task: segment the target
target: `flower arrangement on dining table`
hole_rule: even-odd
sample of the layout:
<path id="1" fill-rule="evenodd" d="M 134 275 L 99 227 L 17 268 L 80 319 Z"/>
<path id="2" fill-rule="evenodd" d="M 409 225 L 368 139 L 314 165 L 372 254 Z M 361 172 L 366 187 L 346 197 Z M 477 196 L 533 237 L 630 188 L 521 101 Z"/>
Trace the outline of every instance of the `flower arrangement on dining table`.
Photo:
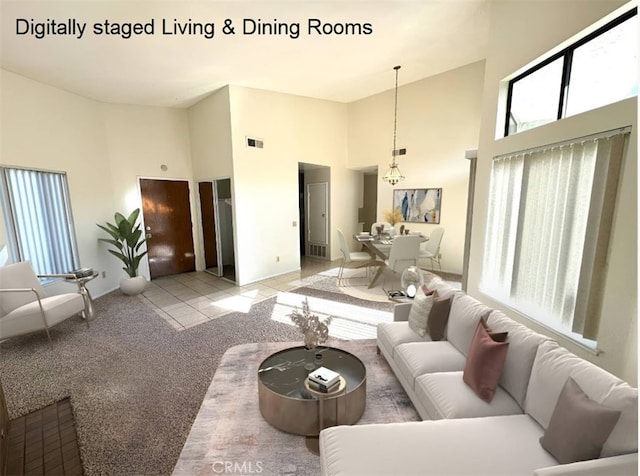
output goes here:
<path id="1" fill-rule="evenodd" d="M 397 223 L 404 221 L 404 218 L 400 210 L 400 209 L 397 208 L 393 210 L 388 210 L 384 212 L 384 217 L 387 222 L 393 226 Z"/>
<path id="2" fill-rule="evenodd" d="M 330 316 L 322 320 L 316 314 L 312 314 L 309 307 L 308 298 L 303 301 L 301 313 L 297 308 L 289 316 L 292 321 L 303 334 L 305 348 L 310 349 L 314 349 L 320 344 L 325 342 L 329 335 L 328 331 L 332 318 Z"/>

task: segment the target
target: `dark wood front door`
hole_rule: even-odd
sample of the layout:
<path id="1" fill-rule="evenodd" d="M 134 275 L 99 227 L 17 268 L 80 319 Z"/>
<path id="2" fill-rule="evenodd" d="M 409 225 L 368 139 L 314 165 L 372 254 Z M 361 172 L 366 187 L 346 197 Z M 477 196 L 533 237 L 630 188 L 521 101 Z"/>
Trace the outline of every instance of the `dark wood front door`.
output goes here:
<path id="1" fill-rule="evenodd" d="M 217 247 L 215 225 L 213 182 L 199 182 L 199 190 L 201 209 L 201 216 L 205 257 L 205 264 L 207 269 L 213 268 L 217 268 L 218 264 L 217 255 Z"/>
<path id="2" fill-rule="evenodd" d="M 146 233 L 151 235 L 147 242 L 148 255 L 151 279 L 195 270 L 195 259 L 189 196 L 188 181 L 140 179 L 143 213 Z"/>

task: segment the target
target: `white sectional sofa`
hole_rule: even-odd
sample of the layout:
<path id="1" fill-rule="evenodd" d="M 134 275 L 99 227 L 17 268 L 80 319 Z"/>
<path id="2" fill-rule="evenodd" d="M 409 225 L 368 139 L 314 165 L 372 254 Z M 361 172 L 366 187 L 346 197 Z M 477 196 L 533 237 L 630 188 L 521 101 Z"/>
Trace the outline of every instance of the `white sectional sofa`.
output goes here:
<path id="1" fill-rule="evenodd" d="M 378 346 L 424 421 L 392 424 L 376 424 L 332 427 L 322 431 L 319 439 L 322 475 L 538 475 L 638 475 L 637 446 L 637 390 L 611 374 L 571 353 L 552 340 L 533 331 L 450 286 L 436 276 L 427 285 L 442 298 L 452 297 L 444 341 L 432 341 L 428 334 L 421 337 L 408 326 L 411 304 L 396 304 L 393 323 L 378 325 Z M 562 464 L 540 444 L 545 431 L 551 439 L 550 423 L 554 415 L 553 430 L 555 438 L 560 427 L 571 436 L 561 435 L 562 441 L 583 445 L 588 440 L 586 432 L 564 423 L 564 414 L 553 415 L 559 396 L 570 376 L 590 401 L 621 413 L 603 446 L 599 458 Z M 463 372 L 474 333 L 482 316 L 494 332 L 508 332 L 508 349 L 499 384 L 490 402 L 482 400 L 463 380 Z"/>

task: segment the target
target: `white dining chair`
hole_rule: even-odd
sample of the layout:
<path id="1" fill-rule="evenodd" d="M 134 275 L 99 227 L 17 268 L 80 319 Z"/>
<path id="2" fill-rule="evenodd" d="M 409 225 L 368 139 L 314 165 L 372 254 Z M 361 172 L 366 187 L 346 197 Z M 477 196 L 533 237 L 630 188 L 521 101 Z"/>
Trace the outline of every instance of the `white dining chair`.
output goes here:
<path id="1" fill-rule="evenodd" d="M 441 266 L 440 261 L 441 257 L 440 248 L 444 232 L 444 228 L 438 227 L 433 229 L 425 246 L 423 250 L 420 251 L 419 259 L 429 259 L 431 262 L 431 270 L 434 270 L 434 263 L 438 264 L 440 270 L 441 272 Z"/>
<path id="2" fill-rule="evenodd" d="M 361 251 L 355 252 L 350 250 L 345 237 L 342 231 L 338 228 L 338 232 L 340 243 L 340 249 L 343 256 L 343 260 L 338 273 L 337 284 L 340 287 L 343 276 L 345 265 L 352 263 L 363 263 L 372 261 L 372 257 L 369 253 Z M 369 268 L 367 265 L 366 272 L 366 276 L 369 277 Z"/>
<path id="3" fill-rule="evenodd" d="M 408 267 L 417 265 L 420 252 L 420 247 L 421 239 L 420 235 L 417 234 L 413 235 L 399 235 L 394 238 L 389 252 L 389 256 L 385 263 L 386 267 L 392 270 L 393 272 L 401 275 Z"/>

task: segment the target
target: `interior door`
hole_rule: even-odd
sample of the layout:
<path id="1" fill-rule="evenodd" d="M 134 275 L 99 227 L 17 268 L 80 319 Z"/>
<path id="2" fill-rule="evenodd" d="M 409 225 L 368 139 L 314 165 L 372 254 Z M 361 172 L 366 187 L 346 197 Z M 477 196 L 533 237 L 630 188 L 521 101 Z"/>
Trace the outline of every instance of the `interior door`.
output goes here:
<path id="1" fill-rule="evenodd" d="M 218 257 L 217 242 L 215 224 L 214 195 L 212 182 L 200 182 L 199 186 L 201 221 L 203 232 L 203 236 L 205 259 L 205 267 L 209 269 L 218 267 Z"/>
<path id="2" fill-rule="evenodd" d="M 323 244 L 328 244 L 328 219 L 327 215 L 328 203 L 328 182 L 322 182 L 320 183 L 311 183 L 307 184 L 308 236 L 308 241 Z"/>
<path id="3" fill-rule="evenodd" d="M 152 279 L 163 276 L 195 271 L 195 259 L 189 196 L 189 186 L 187 181 L 171 180 L 140 179 L 140 184 L 143 207 L 143 214 L 146 233 L 150 235 L 147 242 L 150 275 Z"/>

